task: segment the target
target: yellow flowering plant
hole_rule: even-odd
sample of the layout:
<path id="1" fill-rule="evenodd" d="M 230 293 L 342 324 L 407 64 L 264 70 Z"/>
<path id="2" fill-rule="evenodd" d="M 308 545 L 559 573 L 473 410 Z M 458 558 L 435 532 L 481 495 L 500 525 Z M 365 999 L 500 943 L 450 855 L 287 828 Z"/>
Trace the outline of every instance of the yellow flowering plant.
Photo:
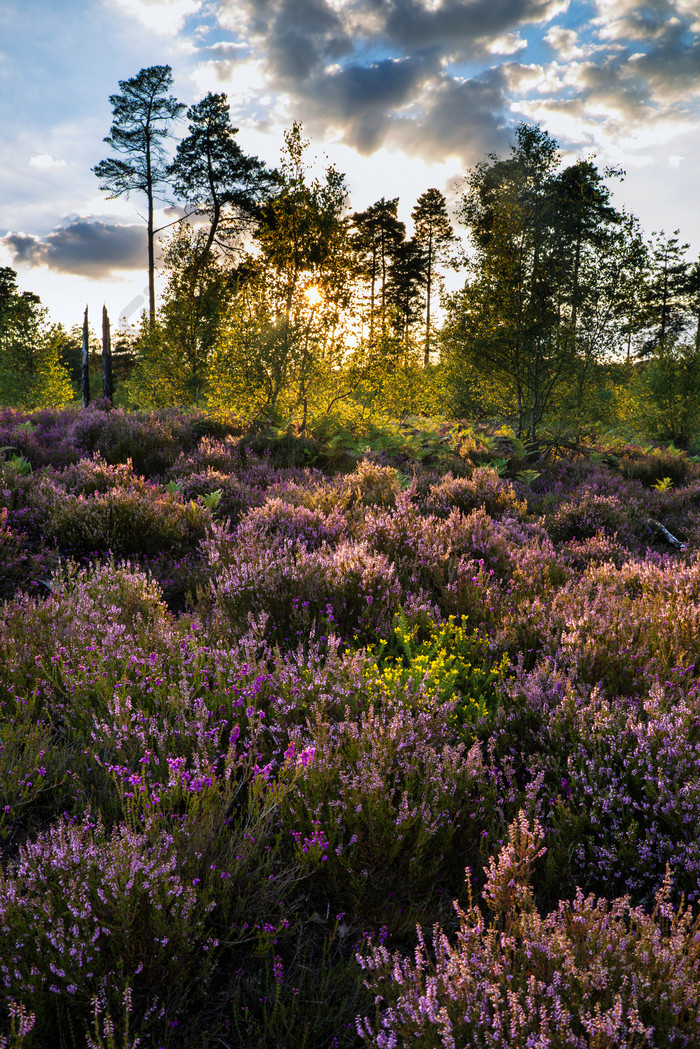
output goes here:
<path id="1" fill-rule="evenodd" d="M 382 641 L 367 653 L 373 658 L 365 672 L 368 681 L 379 698 L 387 698 L 401 691 L 415 694 L 415 705 L 421 706 L 430 699 L 456 702 L 451 719 L 461 735 L 473 740 L 477 724 L 487 725 L 496 709 L 498 700 L 498 684 L 508 674 L 509 662 L 507 655 L 494 656 L 488 637 L 476 629 L 469 629 L 465 618 L 450 616 L 445 623 L 411 624 L 402 610 L 395 618 L 393 637 Z"/>

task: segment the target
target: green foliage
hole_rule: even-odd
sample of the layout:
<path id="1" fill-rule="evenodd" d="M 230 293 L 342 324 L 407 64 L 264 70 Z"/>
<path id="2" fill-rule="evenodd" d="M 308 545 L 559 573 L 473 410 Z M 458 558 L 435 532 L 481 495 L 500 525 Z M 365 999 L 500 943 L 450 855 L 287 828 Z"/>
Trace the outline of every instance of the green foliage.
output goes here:
<path id="1" fill-rule="evenodd" d="M 421 710 L 412 710 L 397 696 L 393 701 L 366 705 L 357 718 L 347 715 L 331 728 L 316 718 L 313 747 L 296 754 L 293 744 L 287 753 L 296 777 L 296 790 L 286 806 L 285 823 L 294 840 L 297 860 L 328 892 L 334 905 L 340 903 L 358 921 L 386 924 L 394 935 L 406 936 L 434 905 L 437 882 L 462 874 L 464 858 L 478 863 L 482 844 L 483 819 L 494 796 L 479 746 L 442 742 L 448 730 L 448 710 L 437 702 Z M 409 736 L 413 741 L 410 758 L 403 743 Z"/>
<path id="2" fill-rule="evenodd" d="M 24 456 L 15 454 L 10 457 L 9 461 L 9 465 L 15 469 L 19 475 L 25 477 L 32 473 L 31 463 Z"/>
<path id="3" fill-rule="evenodd" d="M 410 703 L 412 690 L 422 703 L 426 696 L 434 696 L 440 701 L 451 705 L 450 721 L 465 740 L 472 740 L 475 731 L 486 732 L 499 700 L 498 685 L 507 673 L 509 662 L 507 656 L 493 657 L 489 640 L 475 629 L 469 630 L 466 623 L 451 615 L 444 624 L 409 624 L 404 612 L 400 612 L 395 623 L 393 637 L 367 652 L 375 660 L 366 671 L 367 681 L 380 698 L 404 694 Z"/>
<path id="4" fill-rule="evenodd" d="M 208 249 L 206 231 L 185 225 L 178 228 L 166 246 L 163 255 L 166 278 L 158 324 L 143 323 L 139 340 L 139 355 L 136 366 L 127 385 L 128 395 L 132 402 L 144 407 L 190 406 L 206 399 L 211 358 L 229 298 L 229 279 L 222 265 Z"/>
<path id="5" fill-rule="evenodd" d="M 623 397 L 622 408 L 627 420 L 641 437 L 663 442 L 669 441 L 686 448 L 700 429 L 700 349 L 690 345 L 664 343 L 658 350 L 653 360 L 637 367 Z"/>
<path id="6" fill-rule="evenodd" d="M 48 325 L 46 311 L 34 293 L 17 291 L 15 271 L 5 267 L 0 269 L 0 404 L 29 409 L 64 405 L 72 399 L 73 391 L 68 373 L 61 361 L 62 344 L 59 330 Z"/>
<path id="7" fill-rule="evenodd" d="M 621 220 L 609 203 L 609 192 L 591 161 L 581 161 L 559 172 L 556 143 L 541 128 L 520 124 L 508 159 L 491 156 L 470 173 L 460 215 L 470 230 L 477 251 L 466 286 L 448 300 L 448 318 L 443 346 L 453 379 L 463 378 L 472 389 L 459 397 L 476 407 L 480 400 L 479 378 L 495 384 L 495 395 L 488 391 L 480 406 L 488 409 L 499 401 L 516 420 L 517 433 L 534 443 L 537 431 L 567 378 L 576 376 L 576 413 L 580 412 L 583 389 L 601 351 L 603 320 L 610 321 L 616 308 L 616 283 L 596 266 L 598 257 L 612 248 L 611 231 Z"/>
<path id="8" fill-rule="evenodd" d="M 655 489 L 666 478 L 670 483 L 667 488 L 674 484 L 681 485 L 686 483 L 698 470 L 686 454 L 670 445 L 662 448 L 625 448 L 616 463 L 622 475 L 627 478 L 637 480 Z"/>
<path id="9" fill-rule="evenodd" d="M 5 844 L 20 821 L 25 828 L 39 830 L 46 819 L 57 812 L 61 804 L 71 805 L 71 785 L 68 773 L 69 759 L 67 752 L 57 746 L 52 729 L 39 697 L 34 695 L 22 702 L 10 695 L 0 700 L 0 797 L 4 798 L 0 812 L 0 845 Z"/>
<path id="10" fill-rule="evenodd" d="M 35 497 L 40 505 L 46 497 L 46 534 L 55 539 L 64 551 L 77 553 L 83 550 L 110 552 L 117 556 L 156 554 L 166 548 L 173 556 L 181 555 L 194 547 L 205 536 L 209 515 L 205 509 L 192 503 L 184 504 L 170 495 L 120 488 L 88 496 L 67 494 L 60 499 L 49 486 L 40 486 Z"/>
<path id="11" fill-rule="evenodd" d="M 207 493 L 202 496 L 202 503 L 210 511 L 217 509 L 221 501 L 222 493 L 222 489 L 219 488 Z"/>

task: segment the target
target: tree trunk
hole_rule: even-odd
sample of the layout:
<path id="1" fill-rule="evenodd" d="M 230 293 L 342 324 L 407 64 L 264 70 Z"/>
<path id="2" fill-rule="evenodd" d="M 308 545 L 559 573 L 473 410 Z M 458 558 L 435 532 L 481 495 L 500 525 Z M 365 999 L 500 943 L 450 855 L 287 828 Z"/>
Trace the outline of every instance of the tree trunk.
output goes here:
<path id="1" fill-rule="evenodd" d="M 146 189 L 148 205 L 147 224 L 148 258 L 149 304 L 149 324 L 152 330 L 155 324 L 155 270 L 154 247 L 154 205 L 152 164 L 150 138 L 149 136 L 147 143 L 146 152 L 147 178 L 147 185 Z"/>
<path id="2" fill-rule="evenodd" d="M 113 386 L 111 344 L 110 324 L 106 306 L 103 304 L 102 329 L 102 396 L 111 403 L 113 399 Z"/>
<path id="3" fill-rule="evenodd" d="M 431 314 L 431 294 L 432 272 L 432 233 L 429 240 L 428 254 L 427 277 L 427 292 L 426 315 L 426 326 L 424 356 L 424 368 L 428 367 L 430 360 L 430 336 Z"/>
<path id="4" fill-rule="evenodd" d="M 84 314 L 84 319 L 82 333 L 82 362 L 81 375 L 82 397 L 82 405 L 84 409 L 89 405 L 90 401 L 89 364 L 89 346 L 88 323 L 88 307 L 86 306 Z"/>

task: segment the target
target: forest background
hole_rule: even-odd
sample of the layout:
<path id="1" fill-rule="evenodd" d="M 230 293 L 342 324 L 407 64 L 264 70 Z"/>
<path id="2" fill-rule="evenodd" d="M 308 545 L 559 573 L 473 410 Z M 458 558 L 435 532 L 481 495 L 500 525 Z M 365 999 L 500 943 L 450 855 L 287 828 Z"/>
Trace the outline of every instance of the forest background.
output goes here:
<path id="1" fill-rule="evenodd" d="M 93 169 L 109 196 L 133 195 L 147 204 L 149 307 L 138 324 L 115 331 L 110 343 L 114 383 L 103 376 L 103 341 L 84 323 L 69 330 L 51 321 L 36 294 L 18 290 L 15 270 L 0 267 L 0 404 L 27 409 L 65 404 L 106 393 L 115 404 L 140 409 L 197 407 L 251 426 L 312 435 L 321 441 L 360 440 L 371 428 L 414 417 L 448 417 L 508 426 L 531 446 L 546 438 L 577 443 L 595 433 L 666 442 L 694 451 L 700 440 L 700 262 L 689 259 L 679 230 L 643 237 L 636 217 L 612 205 L 610 183 L 624 178 L 621 169 L 599 169 L 593 156 L 563 166 L 556 142 L 541 127 L 519 124 L 508 156 L 490 155 L 465 174 L 463 192 L 452 216 L 442 191 L 429 187 L 414 203 L 412 236 L 398 217 L 398 198 L 382 198 L 362 212 L 352 212 L 344 176 L 331 164 L 315 176 L 300 124 L 286 131 L 279 168 L 273 170 L 239 148 L 225 95 L 210 93 L 187 110 L 188 133 L 175 144 L 173 128 L 186 109 L 171 93 L 171 67 L 155 65 L 120 83 L 107 142 L 111 155 Z M 184 216 L 167 230 L 154 230 L 154 203 L 159 200 L 179 206 Z M 448 269 L 459 273 L 462 287 L 448 293 L 443 280 Z M 156 304 L 155 273 L 159 241 L 162 293 Z"/>

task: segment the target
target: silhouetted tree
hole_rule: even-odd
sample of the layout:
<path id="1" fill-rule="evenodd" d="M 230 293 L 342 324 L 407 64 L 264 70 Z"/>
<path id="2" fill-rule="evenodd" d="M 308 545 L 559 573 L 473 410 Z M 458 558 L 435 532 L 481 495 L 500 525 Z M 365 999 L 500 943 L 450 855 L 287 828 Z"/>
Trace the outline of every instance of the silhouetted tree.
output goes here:
<path id="1" fill-rule="evenodd" d="M 388 199 L 382 198 L 363 212 L 356 212 L 349 218 L 355 233 L 352 241 L 359 260 L 358 270 L 361 277 L 368 281 L 370 286 L 369 343 L 373 345 L 375 338 L 375 324 L 377 289 L 379 283 L 380 313 L 380 324 L 382 335 L 386 327 L 386 312 L 389 268 L 398 246 L 405 238 L 405 224 L 398 219 L 397 213 L 399 198 Z"/>
<path id="2" fill-rule="evenodd" d="M 427 284 L 427 257 L 421 244 L 414 238 L 398 243 L 395 247 L 387 279 L 387 302 L 392 309 L 392 318 L 397 332 L 405 344 L 408 340 L 411 328 L 420 318 L 424 301 L 424 290 Z"/>
<path id="3" fill-rule="evenodd" d="M 149 306 L 151 323 L 155 321 L 155 254 L 154 203 L 160 186 L 167 181 L 168 167 L 162 141 L 169 136 L 171 122 L 180 115 L 186 106 L 167 93 L 172 85 L 172 69 L 167 65 L 143 68 L 134 78 L 119 82 L 121 93 L 109 96 L 114 114 L 109 136 L 103 140 L 122 157 L 111 157 L 99 162 L 93 170 L 100 180 L 100 188 L 108 192 L 112 198 L 136 192 L 145 193 L 147 201 L 147 223 Z"/>
<path id="4" fill-rule="evenodd" d="M 168 169 L 177 196 L 184 201 L 190 213 L 207 216 L 210 224 L 207 236 L 202 246 L 202 258 L 210 253 L 215 242 L 227 248 L 231 239 L 250 227 L 251 220 L 260 215 L 260 205 L 278 183 L 278 176 L 256 157 L 245 155 L 235 138 L 239 130 L 231 125 L 229 106 L 226 95 L 209 92 L 203 100 L 188 109 L 189 134 L 178 144 L 175 159 Z"/>
<path id="5" fill-rule="evenodd" d="M 438 189 L 430 188 L 420 196 L 411 214 L 415 224 L 415 239 L 422 248 L 425 259 L 426 317 L 425 325 L 424 366 L 428 366 L 430 359 L 431 337 L 431 314 L 432 292 L 435 281 L 437 264 L 444 258 L 445 250 L 454 240 L 454 232 L 448 216 L 445 197 Z"/>
<path id="6" fill-rule="evenodd" d="M 103 304 L 102 325 L 102 396 L 111 402 L 113 398 L 113 385 L 110 323 L 106 306 Z"/>

